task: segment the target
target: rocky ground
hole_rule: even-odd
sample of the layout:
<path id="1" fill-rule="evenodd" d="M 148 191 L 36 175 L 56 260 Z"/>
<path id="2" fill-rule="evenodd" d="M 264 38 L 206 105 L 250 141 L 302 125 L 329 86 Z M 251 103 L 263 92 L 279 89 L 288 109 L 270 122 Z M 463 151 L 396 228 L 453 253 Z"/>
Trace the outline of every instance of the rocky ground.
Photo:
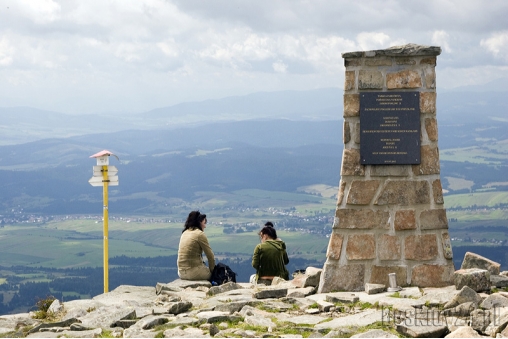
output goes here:
<path id="1" fill-rule="evenodd" d="M 246 283 L 230 283 L 212 287 L 208 281 L 188 281 L 178 280 L 168 283 L 160 283 L 155 287 L 121 286 L 112 291 L 87 300 L 75 300 L 62 303 L 56 299 L 46 312 L 34 312 L 22 314 L 0 316 L 0 337 L 29 337 L 46 338 L 69 337 L 148 337 L 277 337 L 281 338 L 316 337 L 385 337 L 508 337 L 508 294 L 505 290 L 508 283 L 506 272 L 491 275 L 484 263 L 476 261 L 474 265 L 479 266 L 456 271 L 455 285 L 439 288 L 406 287 L 396 292 L 387 292 L 384 285 L 365 284 L 365 291 L 351 292 L 315 293 L 321 273 L 320 269 L 310 268 L 290 281 L 276 280 L 273 286 L 253 285 Z"/>

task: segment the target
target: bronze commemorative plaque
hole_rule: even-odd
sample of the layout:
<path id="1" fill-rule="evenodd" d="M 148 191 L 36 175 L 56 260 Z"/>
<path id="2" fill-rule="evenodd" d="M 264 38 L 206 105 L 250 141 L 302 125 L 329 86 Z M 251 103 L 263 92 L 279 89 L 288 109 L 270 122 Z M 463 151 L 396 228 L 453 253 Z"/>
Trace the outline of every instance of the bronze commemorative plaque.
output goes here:
<path id="1" fill-rule="evenodd" d="M 365 92 L 360 94 L 360 161 L 362 165 L 420 164 L 420 117 L 419 92 Z"/>

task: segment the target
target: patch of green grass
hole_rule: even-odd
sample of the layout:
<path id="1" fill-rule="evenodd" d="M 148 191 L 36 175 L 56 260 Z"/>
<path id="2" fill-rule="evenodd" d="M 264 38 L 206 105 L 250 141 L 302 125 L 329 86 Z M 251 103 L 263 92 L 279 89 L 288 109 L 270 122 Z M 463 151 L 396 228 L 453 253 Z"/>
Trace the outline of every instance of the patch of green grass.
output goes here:
<path id="1" fill-rule="evenodd" d="M 271 308 L 264 305 L 265 304 L 261 304 L 255 307 L 266 312 L 275 313 L 280 313 L 280 310 L 275 308 Z"/>
<path id="2" fill-rule="evenodd" d="M 107 330 L 103 329 L 99 337 L 100 338 L 115 338 L 115 337 L 112 333 L 112 331 Z"/>
<path id="3" fill-rule="evenodd" d="M 315 309 L 319 308 L 319 306 L 317 302 L 314 303 L 308 306 L 310 307 L 307 308 L 317 308 Z"/>
<path id="4" fill-rule="evenodd" d="M 397 298 L 401 298 L 400 292 L 396 291 L 398 292 L 396 292 L 392 294 L 388 296 L 390 297 Z"/>
<path id="5" fill-rule="evenodd" d="M 36 304 L 36 306 L 38 310 L 34 312 L 34 314 L 33 318 L 43 320 L 51 321 L 55 319 L 55 317 L 53 313 L 48 311 L 50 306 L 56 299 L 54 296 L 48 296 L 44 299 L 39 299 Z"/>
<path id="6" fill-rule="evenodd" d="M 382 330 L 390 333 L 396 335 L 398 338 L 400 335 L 396 330 L 394 323 L 390 322 L 392 323 L 379 321 L 372 324 L 366 326 L 360 327 L 355 329 L 355 333 L 352 333 L 352 335 L 361 333 L 366 332 L 372 330 Z"/>

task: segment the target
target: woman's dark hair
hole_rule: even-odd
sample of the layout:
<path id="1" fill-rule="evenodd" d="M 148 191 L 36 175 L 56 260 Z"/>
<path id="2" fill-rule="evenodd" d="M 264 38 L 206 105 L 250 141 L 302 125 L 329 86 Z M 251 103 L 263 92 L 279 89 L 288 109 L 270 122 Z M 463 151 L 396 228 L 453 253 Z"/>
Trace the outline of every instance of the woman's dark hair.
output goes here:
<path id="1" fill-rule="evenodd" d="M 268 235 L 268 237 L 274 240 L 277 239 L 277 235 L 276 231 L 273 226 L 273 224 L 270 226 L 266 225 L 268 226 L 263 227 L 259 233 L 259 235 L 263 235 L 264 234 Z M 269 222 L 270 224 L 272 223 L 270 222 Z"/>
<path id="2" fill-rule="evenodd" d="M 207 219 L 206 214 L 200 214 L 198 218 L 199 222 L 201 223 L 202 221 Z"/>
<path id="3" fill-rule="evenodd" d="M 189 229 L 197 228 L 201 230 L 202 230 L 200 223 L 202 220 L 206 218 L 206 214 L 202 214 L 198 211 L 194 211 L 190 212 L 184 225 L 184 229 L 183 229 L 182 233 Z"/>
<path id="4" fill-rule="evenodd" d="M 274 227 L 273 223 L 271 221 L 268 221 L 263 225 L 266 226 Z"/>

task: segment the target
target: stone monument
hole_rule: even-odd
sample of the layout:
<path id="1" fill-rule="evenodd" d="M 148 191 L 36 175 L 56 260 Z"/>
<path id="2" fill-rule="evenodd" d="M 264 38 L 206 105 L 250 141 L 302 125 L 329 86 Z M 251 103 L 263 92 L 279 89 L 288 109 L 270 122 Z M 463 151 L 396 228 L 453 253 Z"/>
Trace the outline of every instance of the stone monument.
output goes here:
<path id="1" fill-rule="evenodd" d="M 345 63 L 343 155 L 336 213 L 318 293 L 336 291 L 363 291 L 366 283 L 389 284 L 388 274 L 395 273 L 397 286 L 437 287 L 451 285 L 454 271 L 451 246 L 441 184 L 436 113 L 436 60 L 441 51 L 440 47 L 410 44 L 379 50 L 342 53 Z"/>

